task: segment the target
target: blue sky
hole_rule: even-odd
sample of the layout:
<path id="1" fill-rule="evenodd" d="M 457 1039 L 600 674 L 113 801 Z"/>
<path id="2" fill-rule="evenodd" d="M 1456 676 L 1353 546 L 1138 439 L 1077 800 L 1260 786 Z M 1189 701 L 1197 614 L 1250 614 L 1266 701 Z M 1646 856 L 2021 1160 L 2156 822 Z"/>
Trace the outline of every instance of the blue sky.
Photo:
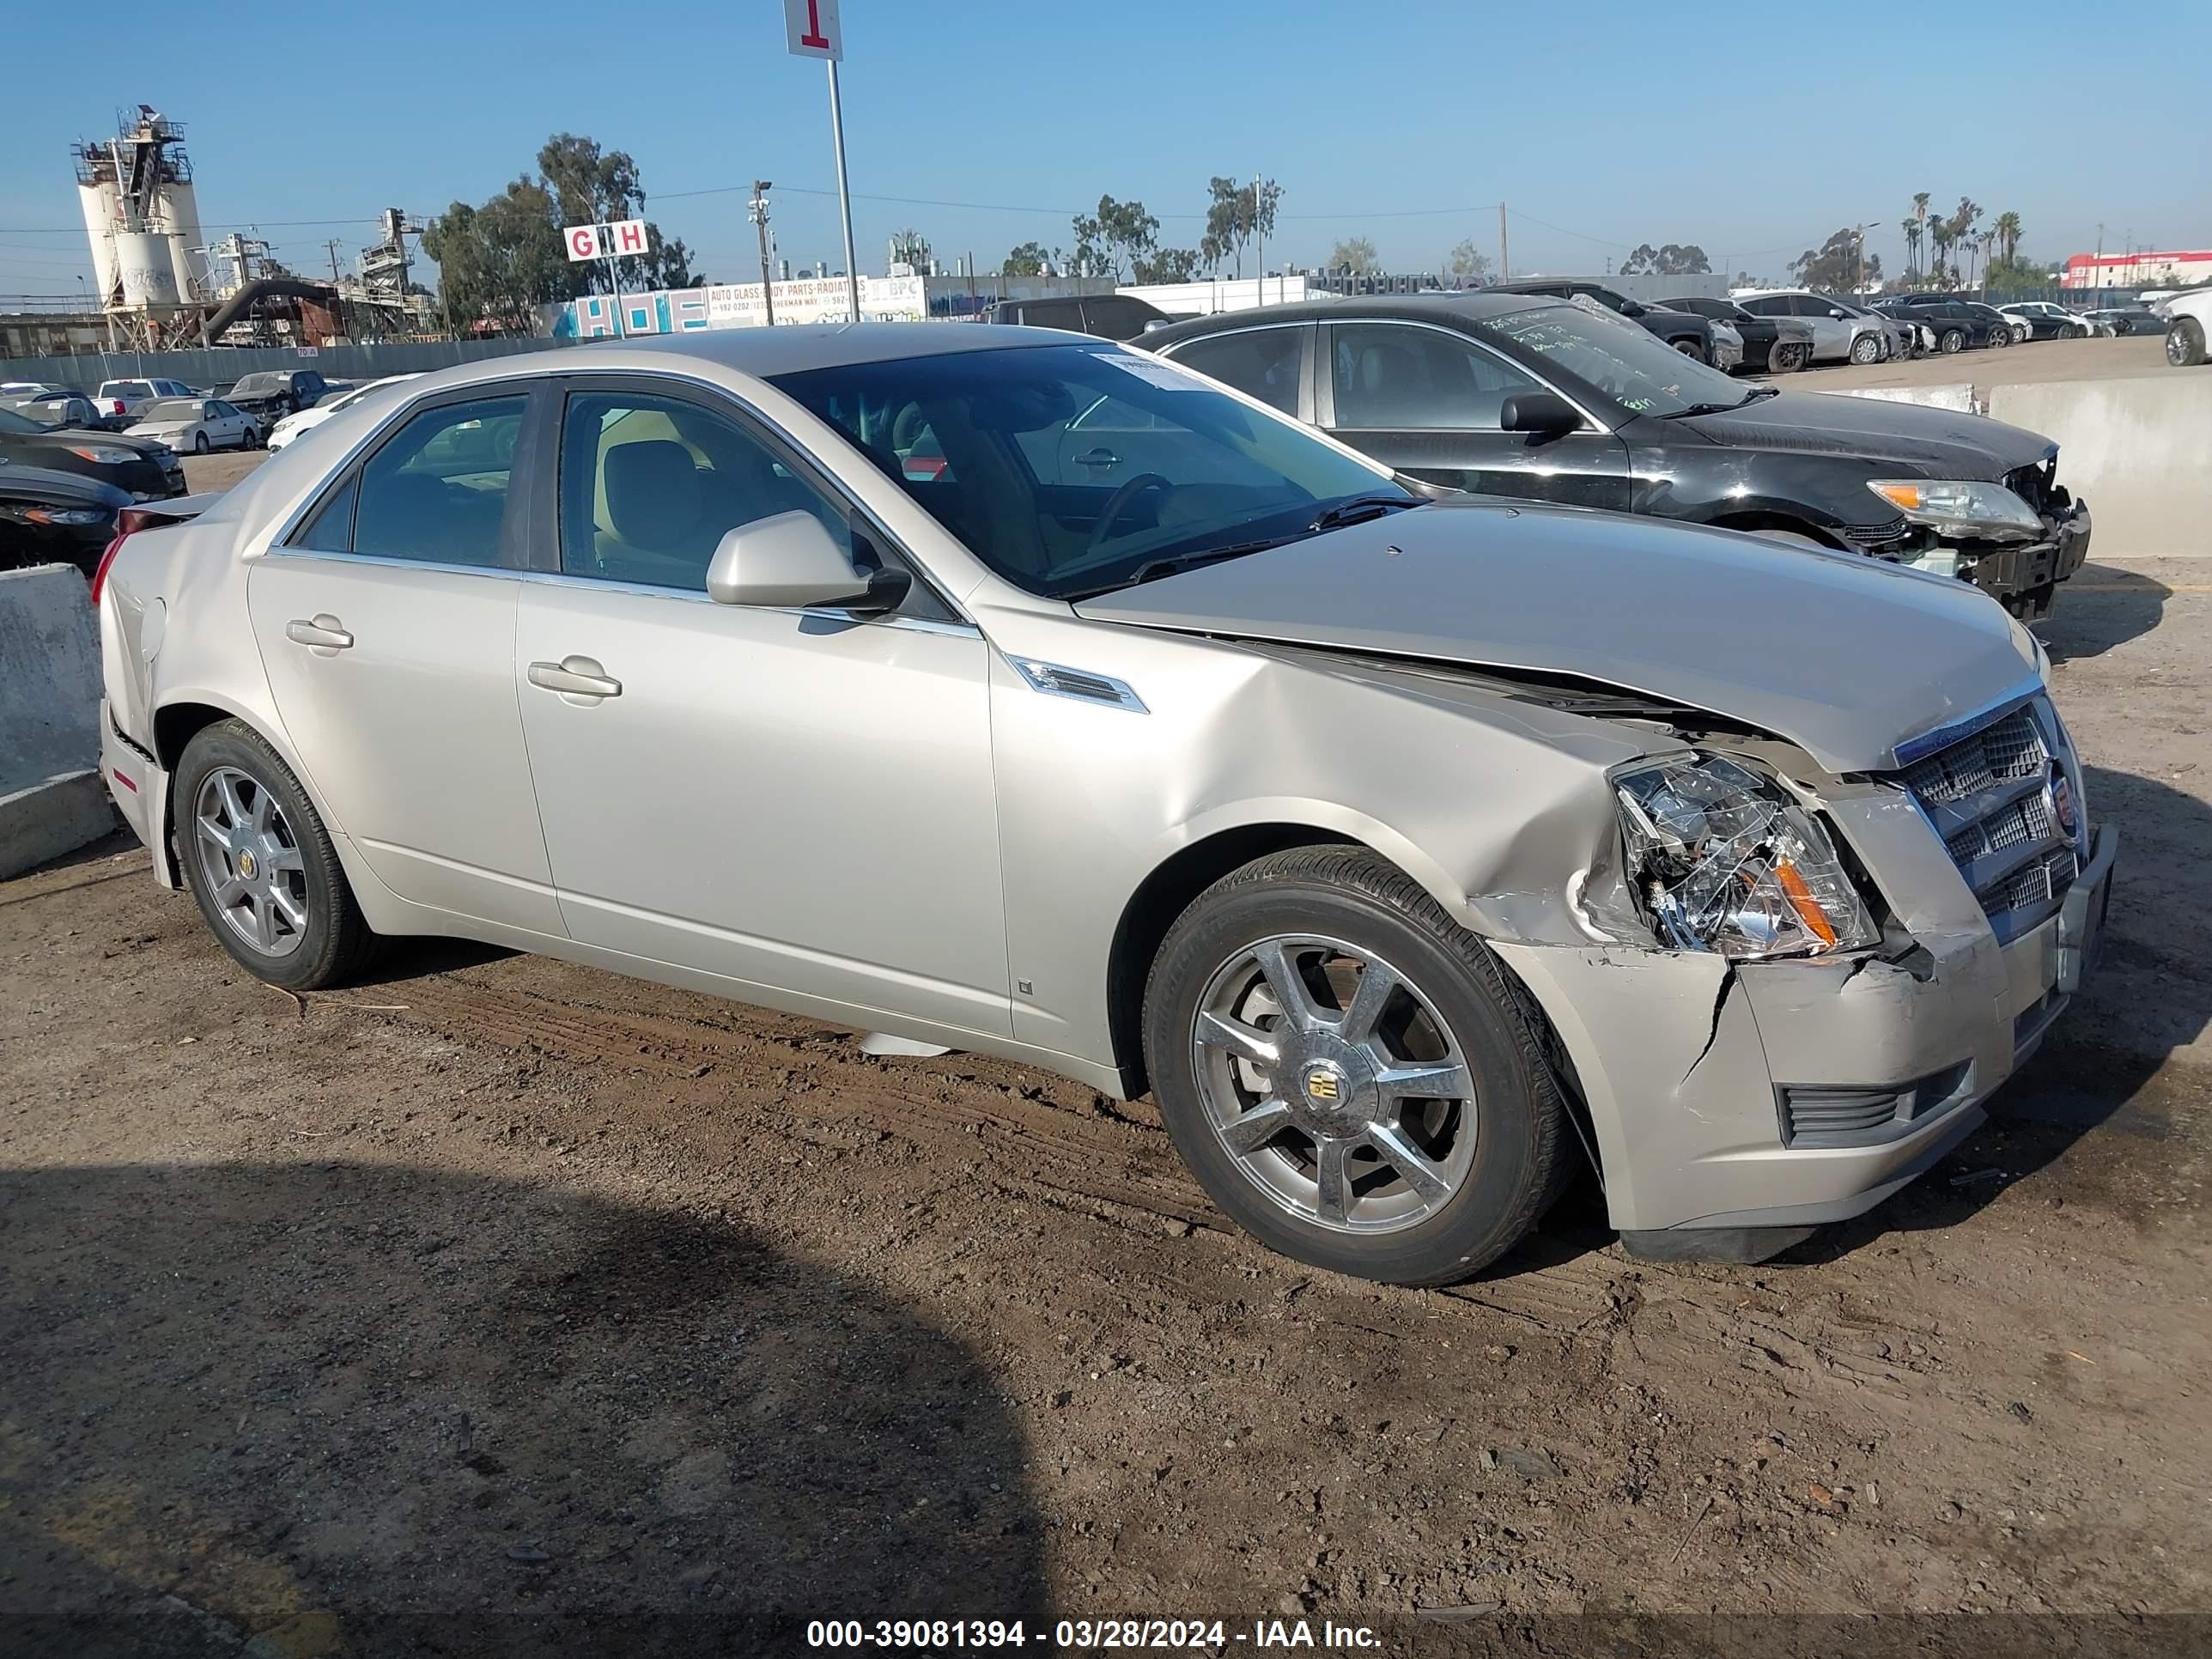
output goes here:
<path id="1" fill-rule="evenodd" d="M 1339 236 L 1367 235 L 1391 269 L 1434 268 L 1462 236 L 1497 257 L 1497 201 L 1510 202 L 1515 270 L 1596 271 L 1638 242 L 1697 241 L 1714 260 L 1765 276 L 1842 224 L 1870 220 L 1869 247 L 1894 268 L 1913 191 L 2021 214 L 2026 253 L 2052 258 L 2105 246 L 2212 246 L 2212 143 L 2203 123 L 2212 5 L 2150 7 L 2151 23 L 2035 0 L 1905 9 L 1766 5 L 1504 5 L 1449 0 L 1048 0 L 960 6 L 845 0 L 847 128 L 862 269 L 881 270 L 888 233 L 914 224 L 945 259 L 972 251 L 984 270 L 1020 240 L 1069 245 L 1068 215 L 1107 192 L 1146 202 L 1172 245 L 1195 245 L 1209 175 L 1263 171 L 1286 191 L 1270 262 L 1318 263 Z M 180 25 L 175 7 L 112 0 L 94 31 L 69 6 L 9 7 L 6 58 L 58 66 L 50 81 L 0 100 L 0 294 L 71 292 L 86 263 L 66 146 L 112 131 L 113 107 L 147 101 L 185 125 L 207 230 L 257 226 L 295 269 L 327 269 L 325 238 L 361 246 L 386 204 L 426 214 L 496 192 L 556 129 L 584 132 L 637 159 L 655 217 L 720 281 L 757 270 L 742 192 L 679 195 L 771 178 L 782 255 L 841 263 L 823 66 L 786 55 L 779 0 L 679 4 L 382 1 L 372 9 L 240 11 L 240 22 Z"/>

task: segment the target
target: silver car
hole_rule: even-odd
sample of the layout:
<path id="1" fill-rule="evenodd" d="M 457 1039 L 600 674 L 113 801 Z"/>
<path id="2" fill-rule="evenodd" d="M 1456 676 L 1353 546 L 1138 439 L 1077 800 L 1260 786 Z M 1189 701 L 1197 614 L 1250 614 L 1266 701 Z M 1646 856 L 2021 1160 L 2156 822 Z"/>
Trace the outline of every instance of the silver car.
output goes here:
<path id="1" fill-rule="evenodd" d="M 341 982 L 386 935 L 463 935 L 781 1008 L 915 1048 L 982 1050 L 1157 1103 L 1179 1149 L 1220 1208 L 1277 1249 L 1345 1273 L 1416 1285 L 1465 1278 L 1528 1233 L 1587 1152 L 1630 1248 L 1650 1255 L 1757 1260 L 1878 1202 L 1956 1145 L 2068 1003 L 2095 947 L 2117 839 L 2095 830 L 2033 638 L 1972 589 L 1864 559 L 1641 519 L 1468 497 L 1426 501 L 1348 448 L 1169 362 L 1047 331 L 916 325 L 765 329 L 502 359 L 442 372 L 368 396 L 187 523 L 128 536 L 100 572 L 106 773 L 117 803 L 236 963 L 295 992 Z"/>
<path id="2" fill-rule="evenodd" d="M 1850 301 L 1807 290 L 1738 293 L 1735 302 L 1757 316 L 1801 319 L 1813 326 L 1813 362 L 1870 364 L 1911 355 L 1917 343 L 1907 337 L 1902 325 Z"/>

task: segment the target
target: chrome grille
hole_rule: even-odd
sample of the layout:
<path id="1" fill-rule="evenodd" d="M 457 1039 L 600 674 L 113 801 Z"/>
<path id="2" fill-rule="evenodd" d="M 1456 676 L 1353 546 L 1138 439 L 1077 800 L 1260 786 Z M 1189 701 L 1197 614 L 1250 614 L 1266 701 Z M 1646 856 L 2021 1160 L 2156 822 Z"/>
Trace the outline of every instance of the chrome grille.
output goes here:
<path id="1" fill-rule="evenodd" d="M 2055 720 L 2045 720 L 2039 697 L 1909 764 L 1899 776 L 1936 830 L 2000 939 L 2008 939 L 2042 922 L 2057 907 L 2079 872 L 2075 843 L 2058 819 L 2053 790 L 2060 772 L 2054 744 Z"/>

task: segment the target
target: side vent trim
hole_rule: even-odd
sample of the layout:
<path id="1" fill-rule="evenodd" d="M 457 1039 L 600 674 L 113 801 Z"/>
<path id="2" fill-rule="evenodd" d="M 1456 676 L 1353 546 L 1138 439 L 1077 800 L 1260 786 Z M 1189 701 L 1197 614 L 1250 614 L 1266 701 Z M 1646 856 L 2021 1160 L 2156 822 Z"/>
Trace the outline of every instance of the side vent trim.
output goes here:
<path id="1" fill-rule="evenodd" d="M 1139 714 L 1150 713 L 1146 706 L 1128 684 L 1118 678 L 1062 665 L 1011 655 L 1007 659 L 1031 689 L 1044 694 Z"/>

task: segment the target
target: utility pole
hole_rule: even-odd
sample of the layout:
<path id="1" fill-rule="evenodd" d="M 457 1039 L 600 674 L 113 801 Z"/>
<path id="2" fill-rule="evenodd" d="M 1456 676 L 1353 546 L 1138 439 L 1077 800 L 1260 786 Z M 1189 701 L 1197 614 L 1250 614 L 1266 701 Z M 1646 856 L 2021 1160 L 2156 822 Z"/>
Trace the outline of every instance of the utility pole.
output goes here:
<path id="1" fill-rule="evenodd" d="M 326 242 L 326 248 L 330 259 L 333 288 L 337 286 L 339 280 L 339 272 L 337 252 L 341 245 L 341 239 L 332 238 Z"/>
<path id="2" fill-rule="evenodd" d="M 757 228 L 767 326 L 774 326 L 773 301 L 773 283 L 768 234 L 769 212 L 767 193 L 772 187 L 772 181 L 757 180 L 753 183 L 753 194 L 750 205 L 750 216 Z"/>
<path id="3" fill-rule="evenodd" d="M 1502 200 L 1498 206 L 1500 246 L 1500 281 L 1509 279 L 1510 275 L 1510 246 L 1507 204 Z"/>
<path id="4" fill-rule="evenodd" d="M 1257 252 L 1255 275 L 1258 304 L 1265 305 L 1265 288 L 1264 229 L 1261 223 L 1261 214 L 1263 200 L 1261 175 L 1256 169 L 1254 175 L 1253 190 L 1255 200 L 1254 228 Z"/>

